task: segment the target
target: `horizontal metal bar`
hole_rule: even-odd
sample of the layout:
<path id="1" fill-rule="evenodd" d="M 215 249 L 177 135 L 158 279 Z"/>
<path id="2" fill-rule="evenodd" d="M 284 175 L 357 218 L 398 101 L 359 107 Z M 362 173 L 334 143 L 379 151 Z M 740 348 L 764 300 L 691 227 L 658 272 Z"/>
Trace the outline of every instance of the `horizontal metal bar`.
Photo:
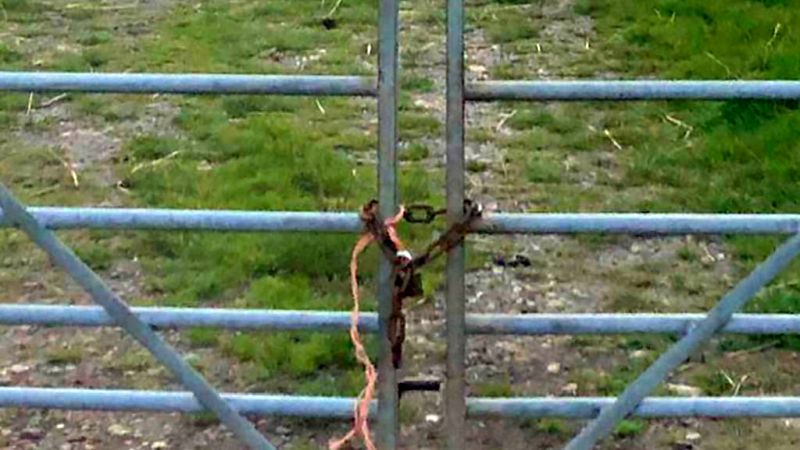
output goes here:
<path id="1" fill-rule="evenodd" d="M 79 389 L 59 388 L 0 387 L 0 407 L 39 408 L 72 410 L 127 411 L 170 412 L 194 413 L 205 411 L 190 392 Z M 313 418 L 332 418 L 351 419 L 355 402 L 354 398 L 240 394 L 229 393 L 221 395 L 224 400 L 240 413 L 267 416 L 283 416 Z M 370 414 L 374 414 L 374 408 L 374 404 Z"/>
<path id="2" fill-rule="evenodd" d="M 154 209 L 32 207 L 28 209 L 41 224 L 51 229 L 67 229 L 162 230 L 264 231 L 357 232 L 363 228 L 356 213 L 296 212 L 266 212 L 246 211 Z M 0 226 L 10 226 L 0 210 Z"/>
<path id="3" fill-rule="evenodd" d="M 476 82 L 466 86 L 466 99 L 476 101 L 508 100 L 553 101 L 597 101 L 666 100 L 730 100 L 737 99 L 760 100 L 787 100 L 800 99 L 800 81 L 669 81 L 665 80 L 631 81 L 609 81 L 594 80 L 590 81 L 496 81 Z"/>
<path id="4" fill-rule="evenodd" d="M 555 335 L 657 333 L 683 333 L 705 316 L 701 314 L 533 314 L 517 315 L 495 314 L 467 314 L 467 333 L 475 335 Z M 228 329 L 284 331 L 289 330 L 348 330 L 350 322 L 350 312 L 205 308 L 136 307 L 131 309 L 145 324 L 160 328 L 215 327 Z M 94 326 L 115 326 L 114 322 L 101 307 L 31 304 L 0 304 L 0 325 Z M 782 314 L 736 314 L 721 332 L 736 334 L 800 334 L 800 315 Z M 373 333 L 378 329 L 376 313 L 362 312 L 359 323 L 361 331 Z"/>
<path id="5" fill-rule="evenodd" d="M 800 417 L 800 397 L 701 397 L 685 398 L 663 397 L 648 397 L 633 411 L 633 416 L 643 418 L 684 417 L 716 417 L 720 418 L 743 417 Z M 611 397 L 587 397 L 569 398 L 536 397 L 532 398 L 471 398 L 467 400 L 468 415 L 472 417 L 521 418 L 556 417 L 574 419 L 589 419 L 598 415 L 600 410 L 613 404 L 616 398 Z"/>
<path id="6" fill-rule="evenodd" d="M 34 207 L 27 210 L 32 213 L 40 223 L 51 229 L 81 229 L 176 230 L 263 231 L 358 232 L 363 228 L 356 213 L 314 212 L 275 212 L 212 210 Z M 800 214 L 660 214 L 638 213 L 587 213 L 499 214 L 490 215 L 476 225 L 476 232 L 495 234 L 525 233 L 540 234 L 606 233 L 652 235 L 718 234 L 794 234 L 800 231 Z M 0 210 L 0 226 L 8 228 L 9 224 Z"/>
<path id="7" fill-rule="evenodd" d="M 242 329 L 279 331 L 284 330 L 346 330 L 350 328 L 350 312 L 271 310 L 200 308 L 133 307 L 132 312 L 148 325 L 160 328 L 214 327 L 229 329 Z M 115 322 L 102 308 L 93 306 L 71 306 L 32 304 L 0 304 L 0 325 L 36 325 L 93 327 L 98 326 L 115 326 Z M 361 313 L 359 321 L 360 329 L 365 332 L 376 332 L 378 327 L 376 313 Z"/>
<path id="8" fill-rule="evenodd" d="M 139 74 L 117 73 L 69 73 L 47 72 L 0 72 L 0 91 L 39 92 L 51 91 L 58 92 L 133 93 L 210 94 L 253 94 L 335 96 L 376 96 L 375 80 L 371 77 L 349 76 L 287 75 L 242 75 L 220 74 Z"/>
<path id="9" fill-rule="evenodd" d="M 474 314 L 467 316 L 467 326 L 470 334 L 515 335 L 567 335 L 592 334 L 601 335 L 643 333 L 669 333 L 682 334 L 704 318 L 705 314 L 534 314 L 516 315 L 494 314 Z M 732 319 L 721 331 L 725 333 L 758 335 L 769 334 L 800 334 L 800 315 L 784 314 L 735 314 Z"/>
<path id="10" fill-rule="evenodd" d="M 0 407 L 39 408 L 75 410 L 171 412 L 197 413 L 204 410 L 190 392 L 183 392 L 54 388 L 0 387 Z M 698 397 L 690 398 L 652 397 L 644 400 L 633 416 L 645 418 L 678 417 L 800 417 L 800 397 Z M 613 403 L 614 397 L 593 397 L 571 398 L 540 397 L 536 398 L 471 398 L 467 400 L 468 416 L 473 417 L 518 417 L 522 418 L 553 417 L 584 419 L 595 417 L 600 409 Z M 221 396 L 242 414 L 314 418 L 351 419 L 355 398 L 241 394 L 228 393 Z M 376 409 L 374 403 L 370 411 L 373 416 Z"/>
<path id="11" fill-rule="evenodd" d="M 800 231 L 800 215 L 792 214 L 660 214 L 638 213 L 557 213 L 555 214 L 492 214 L 476 226 L 477 231 L 485 233 L 573 234 L 592 233 L 654 235 L 719 234 L 794 234 Z"/>

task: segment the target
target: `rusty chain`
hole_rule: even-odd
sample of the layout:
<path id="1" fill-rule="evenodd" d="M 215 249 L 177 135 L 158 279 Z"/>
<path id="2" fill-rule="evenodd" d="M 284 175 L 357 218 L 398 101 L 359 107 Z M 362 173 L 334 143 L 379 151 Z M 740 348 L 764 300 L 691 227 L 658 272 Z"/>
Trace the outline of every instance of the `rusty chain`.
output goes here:
<path id="1" fill-rule="evenodd" d="M 403 312 L 403 301 L 407 298 L 417 297 L 423 295 L 422 281 L 418 270 L 461 243 L 470 231 L 473 223 L 481 217 L 483 210 L 481 204 L 465 199 L 463 219 L 449 227 L 440 237 L 430 244 L 421 255 L 414 257 L 409 252 L 399 248 L 378 213 L 378 201 L 372 200 L 363 207 L 360 216 L 367 232 L 371 234 L 386 257 L 394 263 L 394 279 L 392 295 L 392 311 L 389 318 L 388 335 L 392 349 L 392 358 L 394 367 L 399 368 L 402 358 L 402 348 L 405 338 L 405 316 Z M 412 205 L 405 209 L 403 219 L 410 223 L 432 223 L 437 217 L 446 213 L 446 209 L 435 209 L 428 205 Z"/>

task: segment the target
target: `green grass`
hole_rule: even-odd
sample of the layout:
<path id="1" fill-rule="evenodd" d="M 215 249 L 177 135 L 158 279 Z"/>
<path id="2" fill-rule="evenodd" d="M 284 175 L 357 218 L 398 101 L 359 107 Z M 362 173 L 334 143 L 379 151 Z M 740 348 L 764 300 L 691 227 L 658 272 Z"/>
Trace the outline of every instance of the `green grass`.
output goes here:
<path id="1" fill-rule="evenodd" d="M 569 426 L 563 419 L 551 418 L 546 418 L 535 421 L 535 427 L 536 431 L 552 435 L 565 436 L 571 431 Z"/>
<path id="2" fill-rule="evenodd" d="M 510 379 L 506 378 L 504 379 L 487 381 L 471 384 L 471 389 L 474 390 L 476 396 L 483 397 L 513 397 L 513 388 Z"/>
<path id="3" fill-rule="evenodd" d="M 800 311 L 800 290 L 797 285 L 793 283 L 789 283 L 768 289 L 745 307 L 745 311 L 753 313 L 796 314 Z M 766 343 L 777 342 L 777 346 L 795 351 L 800 350 L 800 337 L 789 334 L 782 335 L 762 336 L 748 336 L 745 341 L 745 344 L 739 344 L 740 346 L 751 347 Z M 795 277 L 785 277 L 794 281 Z"/>
<path id="4" fill-rule="evenodd" d="M 704 395 L 717 396 L 732 395 L 734 388 L 723 373 L 720 371 L 715 371 L 713 372 L 705 372 L 696 374 L 691 381 L 691 385 L 695 386 L 701 389 Z"/>
<path id="5" fill-rule="evenodd" d="M 796 138 L 800 115 L 794 102 L 677 102 L 564 104 L 551 106 L 512 104 L 517 113 L 506 122 L 508 126 L 521 132 L 502 142 L 514 158 L 528 164 L 530 183 L 557 183 L 571 194 L 548 201 L 547 209 L 563 210 L 573 206 L 572 195 L 586 195 L 577 186 L 580 174 L 598 169 L 579 161 L 574 175 L 556 165 L 581 150 L 614 152 L 620 176 L 610 179 L 599 179 L 600 198 L 588 203 L 593 210 L 613 209 L 624 210 L 720 212 L 781 212 L 797 210 L 800 189 L 796 182 L 800 155 Z M 796 78 L 800 64 L 797 29 L 800 25 L 797 1 L 773 2 L 741 1 L 733 5 L 695 1 L 650 0 L 644 1 L 581 0 L 574 9 L 593 18 L 597 34 L 594 47 L 583 56 L 598 72 L 615 73 L 619 78 L 760 79 Z M 505 7 L 499 11 L 510 11 L 522 18 L 528 9 Z M 478 24 L 491 20 L 491 13 L 475 13 Z M 668 116 L 693 128 L 687 138 L 687 129 L 667 120 Z M 625 195 L 624 190 L 647 190 L 649 195 Z M 738 250 L 764 257 L 764 252 L 736 246 Z M 616 149 L 605 130 L 623 147 Z M 493 36 L 491 42 L 504 43 L 503 36 Z M 544 152 L 530 157 L 533 149 Z M 535 57 L 522 51 L 521 56 Z"/>
<path id="6" fill-rule="evenodd" d="M 795 136 L 800 117 L 793 103 L 724 102 L 641 104 L 512 105 L 518 112 L 505 123 L 518 133 L 495 142 L 515 156 L 510 169 L 526 186 L 547 185 L 542 194 L 529 189 L 542 209 L 752 212 L 780 212 L 797 210 L 798 145 Z M 115 170 L 130 193 L 131 206 L 273 210 L 353 210 L 375 193 L 374 167 L 357 164 L 352 155 L 375 150 L 375 126 L 364 120 L 375 108 L 367 103 L 342 98 L 228 97 L 161 98 L 178 108 L 174 136 L 145 131 L 126 139 Z M 329 31 L 319 23 L 328 11 L 317 0 L 254 2 L 208 1 L 178 8 L 151 24 L 153 32 L 134 45 L 113 31 L 104 15 L 79 8 L 71 12 L 37 1 L 1 0 L 0 5 L 11 22 L 26 27 L 19 35 L 41 34 L 46 10 L 64 15 L 79 30 L 68 38 L 78 52 L 46 56 L 40 69 L 288 73 L 374 74 L 375 52 L 366 56 L 366 45 L 375 46 L 375 2 L 344 1 L 335 16 L 337 26 Z M 80 255 L 98 270 L 109 269 L 118 255 L 137 256 L 144 268 L 147 301 L 175 305 L 233 306 L 242 308 L 347 309 L 350 305 L 345 274 L 354 235 L 172 233 L 133 234 L 123 246 L 102 239 L 80 248 Z M 798 71 L 798 2 L 738 2 L 732 5 L 689 1 L 580 0 L 575 10 L 593 16 L 598 37 L 591 45 L 606 57 L 587 56 L 598 71 L 610 71 L 626 78 L 649 76 L 672 78 L 796 78 Z M 225 333 L 198 328 L 186 334 L 194 346 L 219 345 L 229 355 L 249 364 L 257 381 L 311 393 L 352 394 L 360 379 L 345 334 L 271 333 Z M 59 160 L 43 149 L 22 147 L 7 133 L 0 138 L 4 150 L 0 175 L 28 198 L 49 203 L 90 203 L 103 199 L 88 189 L 76 194 Z M 542 26 L 535 4 L 510 0 L 483 3 L 470 22 L 485 29 L 489 40 L 514 53 L 529 50 Z M 69 103 L 92 121 L 108 126 L 140 116 L 151 98 L 78 96 Z M 410 162 L 428 159 L 430 151 L 420 140 L 442 135 L 442 125 L 426 111 L 403 107 L 399 128 L 403 140 L 411 142 L 400 156 Z M 403 167 L 401 199 L 441 204 L 441 173 Z M 789 275 L 782 288 L 769 291 L 748 307 L 752 312 L 798 312 L 800 301 Z M 614 372 L 586 374 L 581 386 L 592 393 L 614 395 L 643 368 L 637 364 Z M 32 127 L 18 123 L 27 103 L 27 94 L 0 96 L 0 125 Z M 34 60 L 19 43 L 5 39 L 0 45 L 0 63 L 9 68 L 31 68 Z M 657 298 L 612 291 L 612 306 L 619 311 L 659 310 Z M 739 260 L 750 266 L 764 256 L 775 240 L 732 240 Z M 652 272 L 670 269 L 658 267 L 615 277 L 640 293 L 656 287 Z M 427 76 L 404 77 L 402 89 L 431 93 L 435 85 Z M 479 395 L 511 395 L 511 383 L 501 380 L 476 386 Z M 677 275 L 665 280 L 678 292 L 694 295 L 703 286 Z M 582 189 L 583 175 L 592 172 L 618 171 L 618 180 L 598 178 L 597 184 Z M 430 237 L 430 228 L 404 227 L 402 231 L 414 245 Z M 585 154 L 613 152 L 617 166 L 610 168 Z M 677 255 L 686 264 L 695 263 L 700 255 L 687 247 Z M 424 279 L 429 292 L 439 284 L 438 265 Z M 664 118 L 668 115 L 693 126 L 692 135 Z M 363 271 L 365 292 L 372 292 L 371 270 Z M 493 138 L 491 131 L 477 130 L 474 137 L 483 142 Z M 781 337 L 781 346 L 800 347 L 792 337 Z M 608 130 L 624 148 L 617 150 L 603 130 Z M 373 265 L 376 257 L 373 250 L 365 258 L 364 268 Z M 487 170 L 481 163 L 471 163 L 474 172 Z M 366 308 L 375 303 L 367 294 Z M 635 421 L 627 433 L 636 434 Z"/>
<path id="7" fill-rule="evenodd" d="M 218 343 L 219 331 L 212 328 L 194 328 L 189 330 L 188 337 L 193 346 L 202 347 L 211 346 Z"/>
<path id="8" fill-rule="evenodd" d="M 269 210 L 301 210 L 354 209 L 374 184 L 374 177 L 365 171 L 354 175 L 349 162 L 337 154 L 317 145 L 301 131 L 301 127 L 292 120 L 254 116 L 241 122 L 225 125 L 210 139 L 208 146 L 198 143 L 179 156 L 157 167 L 132 173 L 126 180 L 129 189 L 145 204 L 152 206 L 199 208 Z M 173 291 L 180 297 L 196 301 L 209 300 L 224 293 L 225 289 L 270 274 L 299 272 L 314 276 L 332 277 L 343 272 L 352 240 L 351 236 L 271 235 L 245 235 L 226 237 L 210 234 L 186 233 L 164 233 L 151 236 L 148 249 L 167 258 L 155 260 L 155 272 L 168 275 L 162 279 L 165 291 Z M 171 140 L 138 138 L 131 144 L 131 155 L 138 161 L 161 157 L 175 147 Z M 197 167 L 204 161 L 209 161 L 215 169 L 202 173 Z"/>
<path id="9" fill-rule="evenodd" d="M 468 172 L 477 173 L 483 172 L 489 170 L 489 164 L 483 161 L 475 160 L 470 160 L 466 162 L 466 167 L 465 167 Z"/>
<path id="10" fill-rule="evenodd" d="M 360 35 L 374 30 L 376 13 L 375 6 L 365 2 L 343 2 L 336 15 L 343 17 L 336 28 L 328 30 L 320 23 L 327 10 L 320 7 L 319 2 L 305 0 L 296 2 L 279 1 L 266 3 L 246 2 L 233 6 L 223 2 L 206 2 L 201 10 L 188 6 L 172 15 L 175 19 L 169 31 L 169 39 L 160 40 L 156 45 L 145 48 L 148 59 L 159 66 L 187 71 L 210 71 L 229 70 L 263 72 L 287 71 L 282 61 L 294 55 L 315 52 L 318 58 L 307 62 L 306 69 L 313 73 L 325 69 L 325 73 L 365 73 L 365 67 L 352 55 L 363 55 L 361 48 L 366 42 Z"/>
<path id="11" fill-rule="evenodd" d="M 138 203 L 152 207 L 231 209 L 238 210 L 353 211 L 375 195 L 375 167 L 356 165 L 350 155 L 376 149 L 376 130 L 365 122 L 363 112 L 375 108 L 350 99 L 228 96 L 221 98 L 182 98 L 176 124 L 184 137 L 142 135 L 125 142 L 125 184 Z M 221 235 L 208 233 L 152 233 L 143 237 L 140 258 L 147 271 L 149 292 L 168 304 L 191 306 L 203 304 L 268 309 L 349 309 L 351 305 L 346 269 L 355 235 L 314 233 Z M 377 6 L 367 2 L 343 2 L 337 13 L 337 26 L 329 31 L 320 25 L 319 1 L 245 2 L 232 7 L 226 2 L 206 2 L 200 10 L 179 8 L 159 30 L 167 37 L 144 45 L 145 52 L 136 64 L 151 71 L 295 72 L 286 63 L 309 55 L 303 73 L 372 73 L 362 47 L 373 39 Z M 318 395 L 356 395 L 363 380 L 346 333 L 279 332 L 275 333 L 219 333 L 209 330 L 191 330 L 189 340 L 197 346 L 219 345 L 231 357 L 250 365 L 250 377 L 274 390 Z M 424 170 L 404 167 L 401 176 L 401 198 L 437 202 L 436 181 Z M 400 121 L 416 138 L 440 131 L 440 125 L 421 112 L 408 111 Z M 430 235 L 426 228 L 402 229 L 411 245 Z M 415 89 L 430 90 L 431 82 L 423 78 L 408 80 Z M 372 270 L 364 269 L 362 275 L 365 292 L 372 292 Z M 373 267 L 377 254 L 373 249 L 364 258 L 363 267 Z M 375 299 L 365 293 L 364 308 L 372 309 Z M 375 356 L 374 343 L 370 341 L 368 347 Z"/>
<path id="12" fill-rule="evenodd" d="M 401 84 L 401 89 L 404 91 L 430 92 L 434 92 L 435 84 L 432 79 L 426 77 L 416 76 L 407 76 L 402 79 Z"/>
<path id="13" fill-rule="evenodd" d="M 124 372 L 131 371 L 143 371 L 151 367 L 154 362 L 154 358 L 146 350 L 130 349 L 108 362 L 109 368 Z"/>
<path id="14" fill-rule="evenodd" d="M 672 212 L 763 213 L 795 212 L 800 206 L 800 146 L 797 139 L 800 117 L 796 102 L 729 101 L 725 102 L 677 102 L 564 104 L 551 106 L 511 104 L 516 113 L 506 124 L 518 132 L 499 141 L 511 157 L 512 167 L 521 162 L 524 169 L 516 173 L 530 185 L 546 185 L 547 196 L 532 195 L 544 210 L 601 210 Z M 615 73 L 619 78 L 653 77 L 671 79 L 795 79 L 800 71 L 800 12 L 800 2 L 791 0 L 774 2 L 744 1 L 726 4 L 693 0 L 682 1 L 664 0 L 637 1 L 580 0 L 574 11 L 593 17 L 596 33 L 593 49 L 584 56 L 599 71 Z M 775 239 L 732 238 L 734 257 L 749 268 L 762 259 L 775 247 Z M 750 311 L 800 312 L 795 292 L 780 288 L 754 302 Z M 673 278 L 669 282 L 680 292 L 697 295 L 703 287 L 687 279 Z M 614 153 L 614 166 L 605 166 L 603 160 L 579 156 L 585 151 Z M 490 34 L 493 43 L 522 42 L 529 38 Z M 475 13 L 475 22 L 489 26 L 494 17 L 484 11 Z M 699 257 L 686 248 L 677 255 L 688 265 Z M 599 173 L 590 190 L 582 187 L 584 175 L 593 172 Z M 784 285 L 797 280 L 791 271 L 780 279 Z M 523 12 L 519 7 L 502 7 L 498 11 Z M 623 147 L 618 150 L 609 135 Z"/>
<path id="15" fill-rule="evenodd" d="M 76 346 L 64 346 L 62 347 L 54 348 L 47 351 L 46 354 L 47 362 L 51 364 L 77 364 L 82 361 L 84 353 L 84 349 Z"/>
<path id="16" fill-rule="evenodd" d="M 693 138 L 658 139 L 659 130 L 644 134 L 633 150 L 626 177 L 630 184 L 645 184 L 680 187 L 662 200 L 661 208 L 722 212 L 775 212 L 795 210 L 798 204 L 797 167 L 799 155 L 796 137 L 800 116 L 793 102 L 774 102 L 731 101 L 714 103 L 677 102 L 669 104 L 652 104 L 619 117 L 624 122 L 645 124 L 661 115 L 661 127 L 676 128 L 662 118 L 669 114 L 694 127 Z M 713 79 L 794 79 L 800 72 L 798 42 L 800 38 L 793 30 L 800 24 L 797 1 L 775 2 L 740 1 L 733 4 L 664 0 L 640 2 L 630 1 L 581 0 L 576 10 L 594 17 L 608 54 L 607 68 L 625 76 L 656 76 L 664 78 Z"/>
<path id="17" fill-rule="evenodd" d="M 206 97 L 75 95 L 64 101 L 82 121 L 110 133 L 146 115 L 153 103 L 167 103 L 179 113 L 170 127 L 126 133 L 112 169 L 127 194 L 119 196 L 126 206 L 232 210 L 354 211 L 376 195 L 375 167 L 357 162 L 353 156 L 377 149 L 377 126 L 368 120 L 375 112 L 374 101 L 329 97 L 232 96 Z M 330 30 L 320 22 L 332 8 L 315 0 L 293 0 L 230 2 L 215 0 L 178 5 L 149 21 L 143 33 L 132 36 L 115 28 L 117 17 L 93 8 L 69 8 L 39 1 L 1 0 L 0 18 L 18 26 L 16 34 L 34 37 L 52 32 L 51 16 L 65 17 L 74 33 L 57 36 L 71 50 L 32 53 L 23 40 L 0 40 L 0 64 L 9 69 L 89 71 L 350 74 L 376 75 L 377 3 L 347 0 L 338 7 Z M 147 232 L 110 236 L 83 232 L 67 235 L 87 264 L 100 271 L 111 269 L 118 258 L 137 259 L 143 268 L 144 298 L 128 300 L 161 305 L 255 308 L 348 310 L 351 306 L 347 274 L 350 252 L 357 236 L 351 234 Z M 363 381 L 346 333 L 229 333 L 211 329 L 192 329 L 185 335 L 191 345 L 201 347 L 217 346 L 242 363 L 244 376 L 265 389 L 321 395 L 356 395 Z M 98 187 L 88 171 L 80 173 L 83 185 L 76 191 L 58 156 L 47 150 L 22 145 L 8 132 L 0 136 L 0 176 L 25 199 L 51 204 L 96 204 L 106 199 L 108 186 Z M 440 173 L 403 165 L 399 197 L 405 201 L 442 204 Z M 26 94 L 0 95 L 0 124 L 47 132 L 56 122 L 30 124 L 22 120 L 29 99 Z M 441 125 L 426 112 L 411 109 L 402 114 L 403 129 L 413 140 L 441 133 Z M 364 309 L 373 309 L 375 249 L 363 256 Z M 432 226 L 401 227 L 406 242 L 416 248 L 430 240 Z M 119 370 L 139 370 L 149 363 L 137 354 L 129 354 L 114 365 Z M 425 77 L 404 78 L 404 88 L 429 93 L 435 82 Z M 413 142 L 409 156 L 413 162 L 428 157 L 428 148 Z M 433 272 L 423 280 L 430 294 L 441 283 L 441 275 Z M 375 356 L 374 342 L 368 342 L 369 351 Z"/>
<path id="18" fill-rule="evenodd" d="M 428 136 L 436 136 L 442 132 L 442 125 L 439 120 L 427 113 L 412 111 L 401 111 L 399 117 L 399 132 L 401 139 L 410 140 Z"/>
<path id="19" fill-rule="evenodd" d="M 415 143 L 410 145 L 405 149 L 400 151 L 399 156 L 400 160 L 405 161 L 419 161 L 423 160 L 429 156 L 430 152 L 427 146 L 419 143 Z"/>
<path id="20" fill-rule="evenodd" d="M 623 420 L 617 426 L 614 432 L 615 436 L 622 438 L 634 437 L 640 434 L 646 430 L 648 425 L 647 421 L 639 420 Z"/>
<path id="21" fill-rule="evenodd" d="M 529 39 L 537 37 L 542 24 L 538 6 L 532 7 L 531 2 L 527 2 L 512 0 L 490 2 L 483 8 L 467 8 L 471 17 L 467 23 L 474 24 L 484 30 L 492 42 L 515 45 Z M 490 3 L 501 4 L 495 7 Z M 516 5 L 515 9 L 507 7 Z"/>

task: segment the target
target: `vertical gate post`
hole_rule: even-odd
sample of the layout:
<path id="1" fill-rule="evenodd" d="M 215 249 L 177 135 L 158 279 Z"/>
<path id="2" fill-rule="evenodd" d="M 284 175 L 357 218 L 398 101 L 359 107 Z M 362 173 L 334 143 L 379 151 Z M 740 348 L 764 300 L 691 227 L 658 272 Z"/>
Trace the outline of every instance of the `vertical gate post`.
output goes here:
<path id="1" fill-rule="evenodd" d="M 398 30 L 399 0 L 381 0 L 379 10 L 378 110 L 379 127 L 378 170 L 378 185 L 381 217 L 390 217 L 396 213 L 397 201 L 397 162 L 396 147 L 397 143 L 398 47 Z M 392 308 L 393 267 L 392 262 L 385 258 L 380 258 L 378 281 L 379 348 L 378 375 L 378 413 L 377 440 L 380 450 L 393 450 L 397 448 L 398 420 L 398 393 L 396 373 L 392 360 L 391 344 L 388 338 L 388 326 Z"/>
<path id="2" fill-rule="evenodd" d="M 446 172 L 448 225 L 453 225 L 462 219 L 465 186 L 464 175 L 464 6 L 463 0 L 447 0 L 447 32 L 446 151 Z M 466 395 L 465 370 L 465 254 L 463 244 L 449 250 L 446 271 L 446 341 L 447 345 L 445 399 L 445 422 L 447 438 L 447 449 L 452 450 L 464 449 L 465 441 Z"/>

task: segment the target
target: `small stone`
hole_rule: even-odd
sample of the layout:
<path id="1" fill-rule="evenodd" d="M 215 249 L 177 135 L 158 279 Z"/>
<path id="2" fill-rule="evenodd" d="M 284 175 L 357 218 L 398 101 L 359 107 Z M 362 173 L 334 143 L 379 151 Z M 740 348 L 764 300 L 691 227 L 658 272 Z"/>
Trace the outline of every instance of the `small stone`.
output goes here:
<path id="1" fill-rule="evenodd" d="M 284 426 L 277 426 L 275 430 L 278 434 L 283 435 L 287 435 L 291 433 L 293 431 L 289 428 Z"/>
<path id="2" fill-rule="evenodd" d="M 566 303 L 562 300 L 558 299 L 553 299 L 555 300 L 549 300 L 546 305 L 547 308 L 553 310 L 560 310 L 564 308 Z"/>
<path id="3" fill-rule="evenodd" d="M 694 450 L 694 445 L 688 442 L 678 442 L 673 444 L 672 443 L 671 450 Z"/>
<path id="4" fill-rule="evenodd" d="M 56 429 L 60 430 L 65 428 L 65 424 L 61 423 L 60 423 L 56 425 Z"/>
<path id="5" fill-rule="evenodd" d="M 560 372 L 561 368 L 561 367 L 560 363 L 556 362 L 554 362 L 547 365 L 547 372 L 552 374 L 556 374 Z"/>
<path id="6" fill-rule="evenodd" d="M 437 424 L 440 420 L 440 416 L 436 414 L 427 414 L 425 417 L 425 421 L 428 423 Z"/>
<path id="7" fill-rule="evenodd" d="M 44 435 L 43 430 L 39 428 L 35 428 L 31 427 L 32 428 L 27 428 L 23 430 L 20 434 L 20 438 L 27 440 L 37 440 L 41 439 Z"/>
<path id="8" fill-rule="evenodd" d="M 688 432 L 686 435 L 686 440 L 691 442 L 692 441 L 696 441 L 700 439 L 701 438 L 701 434 L 697 432 Z"/>
<path id="9" fill-rule="evenodd" d="M 482 75 L 488 72 L 488 70 L 485 66 L 477 64 L 471 64 L 473 65 L 468 65 L 468 70 L 469 72 L 473 72 L 479 75 Z"/>
<path id="10" fill-rule="evenodd" d="M 70 450 L 72 449 L 72 445 L 69 443 L 64 443 L 58 448 L 61 450 Z"/>
<path id="11" fill-rule="evenodd" d="M 577 395 L 578 387 L 579 386 L 575 383 L 571 383 L 564 385 L 561 389 L 561 393 L 565 395 L 568 395 L 573 396 Z"/>
<path id="12" fill-rule="evenodd" d="M 66 438 L 67 442 L 75 443 L 78 442 L 83 442 L 87 440 L 87 438 L 85 435 L 78 433 L 70 433 Z"/>
<path id="13" fill-rule="evenodd" d="M 800 429 L 800 419 L 785 419 L 783 423 L 787 428 Z"/>
<path id="14" fill-rule="evenodd" d="M 517 264 L 523 267 L 530 267 L 532 264 L 531 260 L 527 257 L 523 255 L 518 255 L 514 256 L 517 263 Z"/>
<path id="15" fill-rule="evenodd" d="M 649 355 L 650 353 L 649 351 L 645 350 L 636 350 L 631 353 L 630 356 L 631 359 L 640 359 L 645 357 Z"/>
<path id="16" fill-rule="evenodd" d="M 26 372 L 30 370 L 30 367 L 26 365 L 20 364 L 15 364 L 10 367 L 10 371 L 15 374 L 20 374 Z"/>
<path id="17" fill-rule="evenodd" d="M 687 397 L 696 397 L 702 395 L 702 391 L 700 388 L 692 386 L 679 384 L 670 384 L 672 383 L 666 385 L 667 389 L 671 392 L 677 395 Z"/>
<path id="18" fill-rule="evenodd" d="M 4 437 L 8 436 L 13 432 L 9 429 L 5 429 L 0 430 L 0 436 Z"/>
<path id="19" fill-rule="evenodd" d="M 116 436 L 125 436 L 130 434 L 131 430 L 120 424 L 114 424 L 110 426 L 109 426 L 107 430 L 111 435 Z"/>
<path id="20" fill-rule="evenodd" d="M 157 441 L 153 443 L 152 443 L 150 447 L 150 448 L 154 450 L 161 449 L 167 449 L 168 447 L 167 442 L 165 441 Z"/>
<path id="21" fill-rule="evenodd" d="M 436 104 L 432 102 L 428 101 L 424 99 L 416 99 L 414 103 L 415 106 L 427 109 L 434 109 L 436 108 Z"/>

